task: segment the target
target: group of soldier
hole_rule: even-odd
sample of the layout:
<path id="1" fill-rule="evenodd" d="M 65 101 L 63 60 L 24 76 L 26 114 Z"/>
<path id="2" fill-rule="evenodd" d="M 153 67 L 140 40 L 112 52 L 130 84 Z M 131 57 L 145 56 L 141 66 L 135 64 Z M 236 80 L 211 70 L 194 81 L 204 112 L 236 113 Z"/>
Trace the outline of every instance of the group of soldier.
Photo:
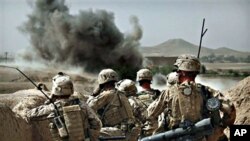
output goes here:
<path id="1" fill-rule="evenodd" d="M 100 72 L 98 76 L 98 86 L 89 97 L 87 101 L 80 101 L 77 97 L 73 97 L 74 89 L 71 77 L 64 73 L 58 73 L 52 80 L 53 84 L 50 96 L 50 102 L 33 109 L 27 112 L 27 119 L 34 120 L 44 118 L 50 121 L 49 127 L 54 140 L 82 140 L 80 141 L 117 140 L 136 141 L 141 138 L 178 128 L 187 128 L 206 118 L 211 118 L 214 123 L 214 131 L 212 135 L 196 138 L 195 140 L 207 141 L 226 140 L 223 134 L 223 130 L 234 123 L 236 113 L 235 108 L 231 101 L 225 98 L 222 93 L 206 86 L 195 83 L 195 78 L 199 73 L 201 64 L 197 58 L 191 55 L 180 55 L 177 59 L 174 65 L 177 69 L 167 76 L 167 85 L 165 90 L 161 91 L 151 88 L 152 76 L 152 72 L 148 69 L 142 69 L 137 72 L 138 91 L 134 81 L 129 79 L 118 80 L 118 73 L 111 69 L 105 69 Z"/>

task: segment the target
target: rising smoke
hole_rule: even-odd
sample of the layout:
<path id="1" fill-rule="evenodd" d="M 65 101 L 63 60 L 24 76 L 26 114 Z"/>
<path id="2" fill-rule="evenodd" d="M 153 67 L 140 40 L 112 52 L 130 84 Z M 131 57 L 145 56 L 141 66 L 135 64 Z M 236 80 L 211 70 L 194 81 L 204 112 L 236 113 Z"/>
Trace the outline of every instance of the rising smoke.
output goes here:
<path id="1" fill-rule="evenodd" d="M 64 0 L 36 0 L 33 4 L 33 12 L 28 16 L 28 20 L 22 27 L 22 31 L 28 34 L 32 46 L 32 50 L 27 50 L 23 57 L 29 60 L 41 60 L 49 65 L 53 65 L 57 67 L 66 65 L 73 66 L 78 66 L 84 68 L 86 71 L 97 72 L 104 68 L 108 68 L 109 67 L 119 71 L 122 77 L 134 77 L 136 71 L 141 67 L 142 61 L 142 57 L 137 48 L 139 45 L 139 41 L 142 36 L 142 30 L 139 24 L 137 17 L 133 16 L 129 19 L 132 26 L 132 30 L 130 33 L 126 34 L 121 33 L 114 23 L 114 14 L 103 10 L 96 10 L 80 11 L 78 15 L 70 15 L 68 7 L 65 5 Z"/>

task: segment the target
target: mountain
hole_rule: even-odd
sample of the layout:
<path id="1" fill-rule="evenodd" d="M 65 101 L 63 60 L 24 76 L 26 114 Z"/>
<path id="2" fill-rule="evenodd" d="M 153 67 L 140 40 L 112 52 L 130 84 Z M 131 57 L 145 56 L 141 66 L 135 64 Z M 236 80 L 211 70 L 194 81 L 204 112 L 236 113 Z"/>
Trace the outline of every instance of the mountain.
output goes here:
<path id="1" fill-rule="evenodd" d="M 182 39 L 171 39 L 167 41 L 155 46 L 151 47 L 142 47 L 141 46 L 140 51 L 143 55 L 144 56 L 178 56 L 181 54 L 190 54 L 197 55 L 198 51 L 198 45 L 193 44 Z M 200 56 L 207 56 L 213 54 L 217 56 L 217 55 L 232 56 L 230 55 L 237 57 L 247 57 L 249 54 L 250 56 L 250 52 L 242 52 L 231 49 L 224 47 L 219 48 L 217 49 L 213 49 L 205 47 L 202 47 L 201 49 Z"/>

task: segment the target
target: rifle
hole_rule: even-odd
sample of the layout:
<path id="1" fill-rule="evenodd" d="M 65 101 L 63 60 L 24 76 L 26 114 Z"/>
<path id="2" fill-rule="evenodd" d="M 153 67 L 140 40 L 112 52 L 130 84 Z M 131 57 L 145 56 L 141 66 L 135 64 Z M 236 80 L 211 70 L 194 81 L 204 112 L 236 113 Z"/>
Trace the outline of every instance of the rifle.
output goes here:
<path id="1" fill-rule="evenodd" d="M 204 32 L 205 17 L 203 20 L 203 21 L 201 33 L 200 40 L 198 53 L 197 58 L 199 59 L 201 47 L 202 41 L 202 39 L 207 30 L 206 28 Z"/>
<path id="2" fill-rule="evenodd" d="M 211 135 L 213 131 L 214 127 L 212 123 L 210 118 L 206 118 L 198 122 L 194 125 L 184 129 L 185 128 L 179 128 L 168 131 L 154 135 L 147 137 L 141 139 L 140 141 L 158 141 L 173 140 L 177 141 L 190 140 L 195 140 L 203 137 L 209 135 Z"/>
<path id="3" fill-rule="evenodd" d="M 14 69 L 21 73 L 26 79 L 27 79 L 40 91 L 49 101 L 54 106 L 55 110 L 54 109 L 55 116 L 53 120 L 58 130 L 58 132 L 61 138 L 65 138 L 68 137 L 68 133 L 66 128 L 65 123 L 64 124 L 62 117 L 64 116 L 61 116 L 57 106 L 55 104 L 49 96 L 45 94 L 41 87 L 40 87 L 33 81 L 24 73 L 19 69 L 15 67 L 6 66 L 4 65 L 0 65 L 0 67 Z"/>

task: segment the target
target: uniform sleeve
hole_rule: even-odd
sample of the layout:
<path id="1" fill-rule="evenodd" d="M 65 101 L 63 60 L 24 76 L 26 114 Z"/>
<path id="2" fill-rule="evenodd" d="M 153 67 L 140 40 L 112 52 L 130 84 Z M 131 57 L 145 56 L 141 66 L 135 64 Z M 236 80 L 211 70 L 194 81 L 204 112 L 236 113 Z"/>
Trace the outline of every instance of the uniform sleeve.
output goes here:
<path id="1" fill-rule="evenodd" d="M 152 103 L 151 103 L 147 109 L 148 115 L 148 119 L 154 119 L 158 117 L 158 115 L 160 115 L 164 110 L 167 106 L 167 104 L 169 100 L 168 94 L 168 90 L 164 90 L 166 91 L 162 91 L 161 95 Z"/>
<path id="2" fill-rule="evenodd" d="M 47 105 L 42 105 L 36 108 L 30 109 L 32 110 L 27 111 L 27 118 L 31 120 L 45 116 L 48 116 L 54 109 L 53 105 L 51 104 Z"/>
<path id="3" fill-rule="evenodd" d="M 89 102 L 87 103 L 89 107 L 93 109 L 95 112 L 100 109 L 104 107 L 110 100 L 108 99 L 112 99 L 113 95 L 110 94 L 112 93 L 104 92 L 99 95 L 95 97 L 93 97 L 87 101 Z"/>
<path id="4" fill-rule="evenodd" d="M 86 105 L 87 112 L 89 125 L 90 125 L 90 129 L 98 130 L 99 131 L 101 129 L 102 125 L 101 121 L 94 111 L 88 106 Z"/>
<path id="5" fill-rule="evenodd" d="M 88 132 L 89 130 L 90 141 L 98 141 L 99 135 L 100 135 L 100 131 L 102 127 L 102 125 L 101 121 L 92 109 L 86 104 L 85 109 L 86 107 L 87 116 L 89 117 L 87 117 L 89 125 L 89 129 Z"/>

